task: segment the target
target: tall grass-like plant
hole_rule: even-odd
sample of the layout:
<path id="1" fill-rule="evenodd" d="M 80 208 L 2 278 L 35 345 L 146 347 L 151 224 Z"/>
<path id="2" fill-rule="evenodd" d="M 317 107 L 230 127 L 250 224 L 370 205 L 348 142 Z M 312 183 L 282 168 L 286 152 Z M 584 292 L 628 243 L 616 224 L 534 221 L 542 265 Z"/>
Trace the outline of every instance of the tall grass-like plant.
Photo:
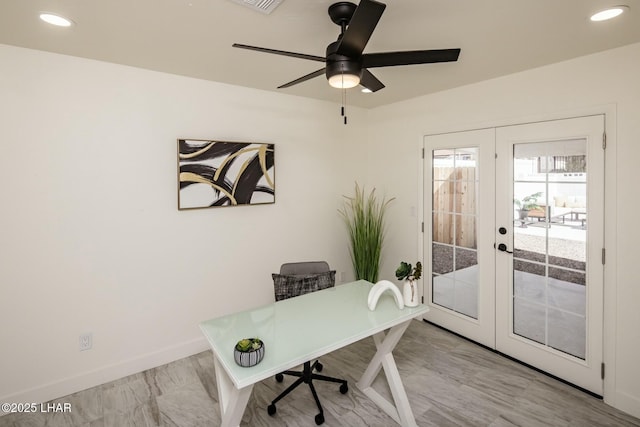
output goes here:
<path id="1" fill-rule="evenodd" d="M 385 212 L 392 198 L 386 201 L 383 197 L 380 201 L 375 193 L 375 188 L 366 196 L 365 190 L 356 183 L 355 188 L 355 195 L 351 197 L 346 196 L 343 208 L 339 211 L 348 228 L 350 243 L 350 252 L 356 279 L 363 279 L 375 284 L 378 279 L 379 267 L 385 232 Z"/>

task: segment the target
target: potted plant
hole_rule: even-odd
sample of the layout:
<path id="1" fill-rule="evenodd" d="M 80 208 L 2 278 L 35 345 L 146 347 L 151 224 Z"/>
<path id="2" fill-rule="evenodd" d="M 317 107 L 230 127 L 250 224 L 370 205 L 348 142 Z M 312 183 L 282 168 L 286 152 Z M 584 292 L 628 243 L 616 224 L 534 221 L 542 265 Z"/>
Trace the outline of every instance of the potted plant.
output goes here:
<path id="1" fill-rule="evenodd" d="M 537 199 L 542 196 L 542 192 L 537 192 L 520 199 L 514 197 L 514 205 L 516 206 L 519 213 L 519 218 L 522 222 L 525 220 L 531 210 L 539 209 L 540 207 L 537 202 Z"/>
<path id="2" fill-rule="evenodd" d="M 350 245 L 350 253 L 356 279 L 363 279 L 375 284 L 378 279 L 379 267 L 384 238 L 385 226 L 385 215 L 388 205 L 394 198 L 378 200 L 374 188 L 367 196 L 356 182 L 354 197 L 345 197 L 344 206 L 339 212 L 343 218 L 348 229 Z"/>
<path id="3" fill-rule="evenodd" d="M 258 338 L 246 338 L 238 341 L 234 348 L 234 358 L 237 364 L 244 367 L 250 367 L 258 364 L 263 359 L 265 350 L 264 343 Z"/>
<path id="4" fill-rule="evenodd" d="M 411 307 L 417 306 L 418 304 L 417 280 L 421 278 L 422 268 L 421 262 L 418 261 L 414 267 L 410 264 L 403 261 L 398 268 L 395 273 L 398 280 L 404 280 L 405 282 L 403 290 L 404 305 Z"/>

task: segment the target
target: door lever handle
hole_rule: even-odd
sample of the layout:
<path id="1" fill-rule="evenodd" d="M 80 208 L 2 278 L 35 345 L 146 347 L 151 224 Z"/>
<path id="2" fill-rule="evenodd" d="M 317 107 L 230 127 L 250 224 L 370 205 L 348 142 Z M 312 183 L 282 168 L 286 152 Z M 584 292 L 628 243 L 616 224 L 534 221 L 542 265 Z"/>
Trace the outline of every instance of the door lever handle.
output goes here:
<path id="1" fill-rule="evenodd" d="M 507 250 L 507 245 L 503 243 L 499 243 L 501 244 L 498 244 L 497 249 L 500 251 L 512 254 L 514 252 Z"/>

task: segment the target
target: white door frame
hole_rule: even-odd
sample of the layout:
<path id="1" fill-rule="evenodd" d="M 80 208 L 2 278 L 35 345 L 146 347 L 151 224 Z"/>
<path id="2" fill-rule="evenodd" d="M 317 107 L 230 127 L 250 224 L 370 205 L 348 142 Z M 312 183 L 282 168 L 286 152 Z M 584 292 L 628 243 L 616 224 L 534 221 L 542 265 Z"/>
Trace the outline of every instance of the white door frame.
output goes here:
<path id="1" fill-rule="evenodd" d="M 616 390 L 616 341 L 617 331 L 616 324 L 617 302 L 617 272 L 615 265 L 617 242 L 616 234 L 617 228 L 617 167 L 616 155 L 617 149 L 617 107 L 614 103 L 560 112 L 537 114 L 508 119 L 496 119 L 470 124 L 437 125 L 426 127 L 416 141 L 416 152 L 425 155 L 423 149 L 424 136 L 488 128 L 572 118 L 582 116 L 604 114 L 607 143 L 605 155 L 605 202 L 604 225 L 606 254 L 607 262 L 604 267 L 604 278 L 605 284 L 603 310 L 604 325 L 603 348 L 603 358 L 606 368 L 603 399 L 609 405 L 619 408 Z M 419 157 L 417 182 L 418 194 L 418 216 L 425 221 L 424 202 L 425 193 L 424 160 Z M 425 254 L 423 249 L 426 236 L 421 230 L 426 224 L 418 222 L 418 258 L 426 262 L 430 258 L 430 254 Z M 423 292 L 426 281 L 424 277 L 419 291 Z"/>

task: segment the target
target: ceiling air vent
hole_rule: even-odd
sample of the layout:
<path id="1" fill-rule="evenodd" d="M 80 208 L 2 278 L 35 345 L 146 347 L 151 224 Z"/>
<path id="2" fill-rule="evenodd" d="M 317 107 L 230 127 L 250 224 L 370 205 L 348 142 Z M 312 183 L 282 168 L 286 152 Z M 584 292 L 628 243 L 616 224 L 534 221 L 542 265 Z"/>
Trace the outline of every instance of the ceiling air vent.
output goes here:
<path id="1" fill-rule="evenodd" d="M 270 14 L 274 10 L 281 4 L 283 0 L 231 0 L 234 2 L 266 14 Z"/>

